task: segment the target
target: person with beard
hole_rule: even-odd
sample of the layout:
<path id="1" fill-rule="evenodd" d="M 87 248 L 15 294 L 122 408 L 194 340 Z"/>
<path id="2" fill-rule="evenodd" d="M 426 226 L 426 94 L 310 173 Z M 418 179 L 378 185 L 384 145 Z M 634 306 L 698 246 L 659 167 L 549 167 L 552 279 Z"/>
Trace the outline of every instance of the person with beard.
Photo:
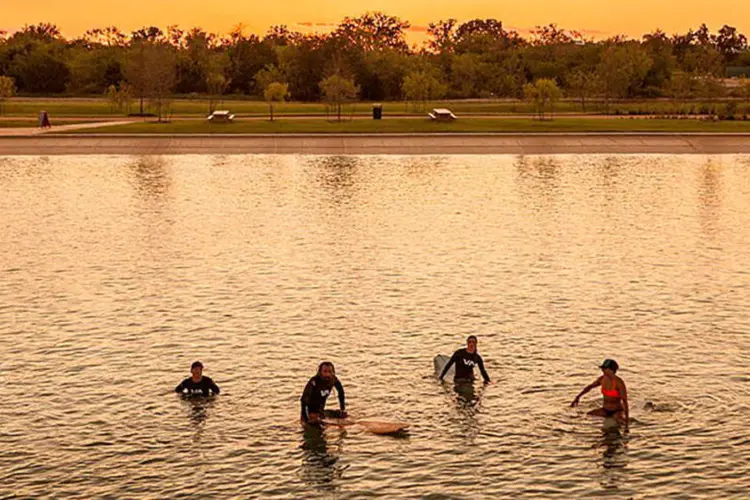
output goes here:
<path id="1" fill-rule="evenodd" d="M 309 380 L 305 388 L 301 397 L 301 421 L 306 424 L 310 424 L 317 425 L 321 424 L 324 416 L 330 416 L 338 418 L 346 418 L 345 403 L 345 394 L 343 386 L 336 376 L 334 364 L 328 361 L 324 361 L 319 365 L 317 374 Z M 338 395 L 340 410 L 337 412 L 325 411 L 326 400 L 334 388 Z"/>
<path id="2" fill-rule="evenodd" d="M 490 378 L 485 369 L 482 357 L 477 353 L 477 345 L 478 341 L 476 336 L 472 335 L 467 338 L 467 347 L 456 351 L 444 367 L 439 377 L 441 382 L 453 364 L 455 364 L 455 374 L 454 381 L 458 383 L 474 382 L 474 366 L 478 367 L 485 383 L 491 383 Z"/>

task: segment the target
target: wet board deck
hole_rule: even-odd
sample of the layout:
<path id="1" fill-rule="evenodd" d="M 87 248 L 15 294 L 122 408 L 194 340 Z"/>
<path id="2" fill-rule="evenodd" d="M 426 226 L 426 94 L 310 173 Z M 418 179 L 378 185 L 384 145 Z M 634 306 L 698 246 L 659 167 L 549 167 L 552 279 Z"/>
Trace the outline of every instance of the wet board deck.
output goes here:
<path id="1" fill-rule="evenodd" d="M 435 376 L 439 377 L 442 371 L 449 361 L 450 360 L 450 356 L 439 354 L 434 357 Z M 445 377 L 448 380 L 452 380 L 455 376 L 455 366 L 452 366 L 448 371 Z"/>
<path id="2" fill-rule="evenodd" d="M 395 434 L 405 431 L 411 424 L 400 422 L 370 421 L 363 421 L 348 419 L 327 418 L 323 420 L 325 424 L 343 427 L 352 426 L 359 426 L 372 433 L 377 434 Z"/>

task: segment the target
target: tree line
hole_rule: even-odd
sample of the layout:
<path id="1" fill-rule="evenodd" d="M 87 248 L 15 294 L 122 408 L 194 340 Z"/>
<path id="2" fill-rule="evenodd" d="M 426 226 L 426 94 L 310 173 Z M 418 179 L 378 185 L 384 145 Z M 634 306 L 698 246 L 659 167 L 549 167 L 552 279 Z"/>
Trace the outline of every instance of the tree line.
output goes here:
<path id="1" fill-rule="evenodd" d="M 145 27 L 127 34 L 115 27 L 97 28 L 68 41 L 56 25 L 44 23 L 24 27 L 14 33 L 0 33 L 0 76 L 21 95 L 108 95 L 113 107 L 126 106 L 131 97 L 141 106 L 144 99 L 158 104 L 174 94 L 218 96 L 236 94 L 269 98 L 269 85 L 278 83 L 270 93 L 272 100 L 317 101 L 338 94 L 365 100 L 409 100 L 416 105 L 441 98 L 522 98 L 532 90 L 526 85 L 541 80 L 550 81 L 569 96 L 580 100 L 583 108 L 591 97 L 607 99 L 666 97 L 680 99 L 721 97 L 727 93 L 720 79 L 750 73 L 750 49 L 745 35 L 728 25 L 712 33 L 705 24 L 684 34 L 669 35 L 659 30 L 636 39 L 621 36 L 595 41 L 575 31 L 563 29 L 553 24 L 534 29 L 527 37 L 506 28 L 496 19 L 476 19 L 461 23 L 452 18 L 428 24 L 427 39 L 422 47 L 410 46 L 405 39 L 411 23 L 378 11 L 345 19 L 328 34 L 306 34 L 275 25 L 263 37 L 244 33 L 240 26 L 224 37 L 198 29 Z"/>

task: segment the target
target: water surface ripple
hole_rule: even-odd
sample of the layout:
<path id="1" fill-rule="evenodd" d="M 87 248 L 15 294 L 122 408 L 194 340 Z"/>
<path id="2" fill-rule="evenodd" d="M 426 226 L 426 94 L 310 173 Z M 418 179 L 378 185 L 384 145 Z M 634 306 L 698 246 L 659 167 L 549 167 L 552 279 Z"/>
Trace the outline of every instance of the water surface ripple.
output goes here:
<path id="1" fill-rule="evenodd" d="M 746 156 L 667 156 L 641 155 L 392 157 L 196 156 L 161 157 L 118 156 L 0 157 L 0 380 L 3 390 L 0 436 L 0 497 L 157 498 L 205 495 L 209 497 L 466 498 L 529 497 L 746 498 L 750 474 L 750 339 L 750 158 Z M 355 428 L 303 433 L 297 422 L 299 393 L 321 359 L 334 361 L 355 415 L 412 422 L 409 434 L 396 438 L 371 435 Z M 628 430 L 609 429 L 583 414 L 600 399 L 592 393 L 577 410 L 567 406 L 577 391 L 597 376 L 597 364 L 605 357 L 617 358 L 630 391 L 633 423 Z M 453 351 L 473 332 L 496 384 L 460 394 L 432 377 L 432 356 Z M 171 392 L 194 359 L 201 359 L 224 393 L 213 401 L 184 402 Z"/>

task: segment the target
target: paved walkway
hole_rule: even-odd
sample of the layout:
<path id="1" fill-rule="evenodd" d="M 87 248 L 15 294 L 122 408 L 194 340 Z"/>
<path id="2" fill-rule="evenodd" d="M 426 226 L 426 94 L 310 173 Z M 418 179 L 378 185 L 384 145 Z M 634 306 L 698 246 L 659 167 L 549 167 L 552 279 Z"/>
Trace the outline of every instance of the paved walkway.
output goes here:
<path id="1" fill-rule="evenodd" d="M 119 121 L 109 121 L 85 123 L 79 123 L 55 126 L 50 129 L 43 129 L 36 127 L 0 127 L 0 137 L 7 136 L 36 136 L 46 134 L 69 131 L 82 130 L 110 126 L 127 124 L 132 122 L 132 120 L 121 120 Z"/>
<path id="2" fill-rule="evenodd" d="M 627 133 L 611 134 L 546 133 L 542 134 L 354 134 L 216 135 L 125 135 L 101 134 L 51 135 L 47 134 L 11 137 L 0 137 L 0 155 L 112 154 L 140 154 L 147 155 L 192 154 L 400 154 L 408 155 L 459 154 L 634 154 L 644 153 L 665 154 L 750 154 L 750 134 L 704 134 Z"/>

